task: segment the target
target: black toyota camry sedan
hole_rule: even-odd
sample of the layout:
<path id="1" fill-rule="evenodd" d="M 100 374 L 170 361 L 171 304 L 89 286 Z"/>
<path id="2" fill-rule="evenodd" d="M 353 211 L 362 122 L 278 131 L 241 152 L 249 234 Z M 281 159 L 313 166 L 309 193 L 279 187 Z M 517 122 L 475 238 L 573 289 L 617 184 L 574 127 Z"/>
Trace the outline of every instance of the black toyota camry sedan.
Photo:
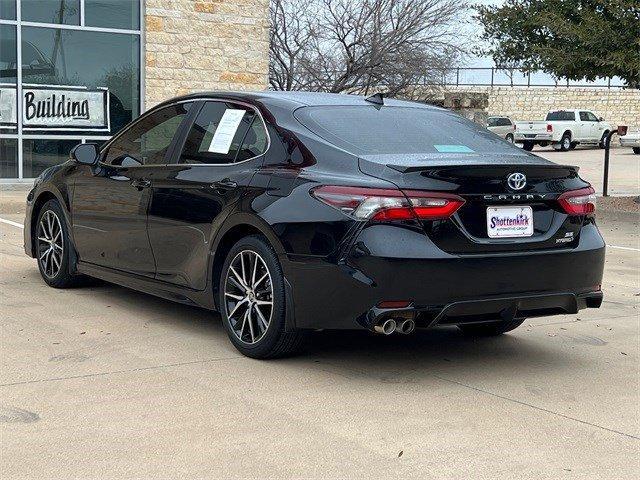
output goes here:
<path id="1" fill-rule="evenodd" d="M 172 300 L 219 311 L 231 342 L 245 355 L 258 358 L 282 356 L 296 350 L 307 332 L 318 329 L 363 329 L 382 334 L 410 334 L 414 329 L 453 324 L 469 335 L 497 335 L 514 329 L 529 317 L 571 313 L 600 306 L 605 244 L 595 224 L 595 191 L 578 174 L 577 167 L 557 165 L 521 150 L 453 112 L 423 104 L 373 97 L 289 92 L 229 93 L 216 92 L 190 95 L 165 102 L 142 115 L 101 147 L 86 143 L 75 147 L 68 162 L 44 171 L 29 194 L 25 223 L 25 251 L 36 260 L 45 283 L 60 289 L 80 283 L 85 276 L 96 277 Z"/>

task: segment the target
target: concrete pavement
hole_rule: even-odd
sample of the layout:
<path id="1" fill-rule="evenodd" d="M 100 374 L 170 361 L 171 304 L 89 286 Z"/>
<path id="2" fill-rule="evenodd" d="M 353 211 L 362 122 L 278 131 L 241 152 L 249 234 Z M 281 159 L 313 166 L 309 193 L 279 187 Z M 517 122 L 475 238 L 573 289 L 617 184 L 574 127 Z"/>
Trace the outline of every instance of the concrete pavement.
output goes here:
<path id="1" fill-rule="evenodd" d="M 409 337 L 327 332 L 314 335 L 304 356 L 276 361 L 257 361 L 240 356 L 228 341 L 217 315 L 104 283 L 71 290 L 55 290 L 44 285 L 35 263 L 22 252 L 22 230 L 0 222 L 0 446 L 0 478 L 246 478 L 267 479 L 294 478 L 539 479 L 578 478 L 635 479 L 640 476 L 639 347 L 640 242 L 638 214 L 601 212 L 599 224 L 608 243 L 622 248 L 609 248 L 604 282 L 605 300 L 602 309 L 530 321 L 502 338 L 469 340 L 452 328 L 421 332 Z M 0 191 L 0 218 L 21 224 L 20 202 L 8 202 L 10 195 Z"/>

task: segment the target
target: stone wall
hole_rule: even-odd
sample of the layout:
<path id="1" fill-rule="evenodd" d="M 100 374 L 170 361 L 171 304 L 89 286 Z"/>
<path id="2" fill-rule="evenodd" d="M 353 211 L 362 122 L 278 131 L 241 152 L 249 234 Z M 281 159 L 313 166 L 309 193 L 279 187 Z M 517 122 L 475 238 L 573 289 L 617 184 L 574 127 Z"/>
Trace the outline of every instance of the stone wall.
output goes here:
<path id="1" fill-rule="evenodd" d="M 599 116 L 614 125 L 621 125 L 640 126 L 640 90 L 628 90 L 599 88 L 559 87 L 555 88 L 531 87 L 448 87 L 444 93 L 446 97 L 449 92 L 460 93 L 466 92 L 474 94 L 488 94 L 487 114 L 492 115 L 503 115 L 508 116 L 517 121 L 526 120 L 543 120 L 548 111 L 558 109 L 577 109 L 582 108 L 591 110 Z"/>
<path id="2" fill-rule="evenodd" d="M 168 98 L 195 91 L 218 90 L 261 90 L 266 88 L 268 71 L 268 0 L 145 0 L 145 75 L 146 95 L 145 102 L 147 109 Z"/>

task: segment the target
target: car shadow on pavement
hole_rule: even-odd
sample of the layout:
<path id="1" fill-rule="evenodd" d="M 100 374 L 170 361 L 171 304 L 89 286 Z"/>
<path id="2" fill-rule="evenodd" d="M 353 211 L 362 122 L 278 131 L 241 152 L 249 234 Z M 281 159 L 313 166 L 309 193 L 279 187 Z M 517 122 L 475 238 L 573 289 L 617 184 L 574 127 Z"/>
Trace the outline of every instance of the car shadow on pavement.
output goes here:
<path id="1" fill-rule="evenodd" d="M 376 381 L 383 381 L 387 378 L 400 382 L 404 378 L 442 371 L 461 373 L 482 370 L 494 370 L 506 375 L 507 379 L 521 371 L 580 368 L 581 360 L 570 355 L 556 343 L 545 342 L 526 321 L 520 328 L 511 333 L 497 337 L 473 338 L 465 336 L 456 327 L 444 327 L 426 330 L 417 330 L 411 335 L 394 334 L 386 336 L 364 331 L 332 331 L 310 332 L 300 355 L 272 361 L 290 373 L 294 370 L 319 367 L 341 376 L 365 378 Z M 200 335 L 211 339 L 213 352 L 222 345 L 226 349 L 230 344 L 218 314 L 198 307 L 176 303 L 102 281 L 91 280 L 88 286 L 72 289 L 68 293 L 94 299 L 97 308 L 114 308 L 111 314 L 124 315 L 130 327 L 162 326 L 171 328 L 173 335 Z M 29 272 L 25 278 L 37 281 L 38 272 L 34 270 Z"/>

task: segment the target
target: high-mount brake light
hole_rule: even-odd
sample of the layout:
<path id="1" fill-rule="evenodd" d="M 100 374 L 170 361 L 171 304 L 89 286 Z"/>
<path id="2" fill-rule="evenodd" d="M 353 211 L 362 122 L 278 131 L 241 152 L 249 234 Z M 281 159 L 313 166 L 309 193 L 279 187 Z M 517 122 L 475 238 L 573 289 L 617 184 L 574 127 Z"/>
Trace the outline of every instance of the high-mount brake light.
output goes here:
<path id="1" fill-rule="evenodd" d="M 590 187 L 569 191 L 562 194 L 558 197 L 558 201 L 565 212 L 570 215 L 594 215 L 596 208 L 596 198 L 594 189 Z"/>
<path id="2" fill-rule="evenodd" d="M 430 192 L 411 190 L 401 191 L 401 190 L 343 186 L 320 186 L 310 190 L 313 196 L 324 203 L 339 210 L 348 215 L 360 220 L 386 221 L 419 219 L 424 220 L 433 220 L 450 218 L 464 203 L 464 199 L 456 195 L 437 192 Z"/>

